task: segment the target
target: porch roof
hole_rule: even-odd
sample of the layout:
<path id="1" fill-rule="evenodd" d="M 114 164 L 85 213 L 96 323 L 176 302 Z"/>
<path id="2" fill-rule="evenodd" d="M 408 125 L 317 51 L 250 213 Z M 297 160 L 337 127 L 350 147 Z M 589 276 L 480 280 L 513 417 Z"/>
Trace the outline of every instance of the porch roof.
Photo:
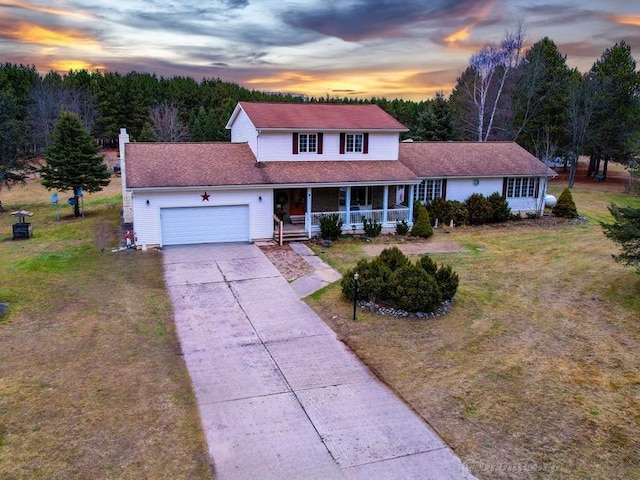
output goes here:
<path id="1" fill-rule="evenodd" d="M 357 160 L 353 161 L 308 161 L 304 162 L 284 161 L 277 161 L 261 162 L 265 165 L 262 169 L 270 184 L 324 184 L 347 183 L 368 183 L 372 182 L 393 184 L 412 183 L 418 183 L 419 179 L 414 172 L 398 161 L 376 161 Z"/>
<path id="2" fill-rule="evenodd" d="M 531 176 L 556 176 L 556 173 L 528 151 L 514 142 L 409 142 L 400 144 L 399 160 L 422 178 L 429 177 L 476 177 Z"/>

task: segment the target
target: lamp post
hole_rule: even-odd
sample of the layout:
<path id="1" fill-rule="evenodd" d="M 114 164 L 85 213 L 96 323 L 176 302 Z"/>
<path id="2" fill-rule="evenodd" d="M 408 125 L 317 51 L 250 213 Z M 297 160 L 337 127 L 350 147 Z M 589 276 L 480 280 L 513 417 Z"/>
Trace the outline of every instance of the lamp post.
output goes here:
<path id="1" fill-rule="evenodd" d="M 353 315 L 353 319 L 355 322 L 356 318 L 356 311 L 358 295 L 358 284 L 359 276 L 357 272 L 353 274 L 354 284 L 354 296 Z"/>

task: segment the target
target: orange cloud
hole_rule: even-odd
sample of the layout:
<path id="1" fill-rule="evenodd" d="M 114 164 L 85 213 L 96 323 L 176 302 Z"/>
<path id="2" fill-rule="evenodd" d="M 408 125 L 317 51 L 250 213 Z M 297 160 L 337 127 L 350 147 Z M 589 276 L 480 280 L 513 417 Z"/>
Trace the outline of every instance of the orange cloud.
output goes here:
<path id="1" fill-rule="evenodd" d="M 612 15 L 607 18 L 613 21 L 620 24 L 636 26 L 640 26 L 640 15 Z"/>
<path id="2" fill-rule="evenodd" d="M 87 20 L 94 18 L 90 15 L 82 12 L 75 12 L 57 9 L 38 6 L 36 5 L 18 0 L 4 0 L 3 3 L 4 6 L 19 8 L 26 10 L 50 14 L 58 16 L 64 16 L 83 19 Z"/>
<path id="3" fill-rule="evenodd" d="M 99 49 L 97 42 L 92 38 L 82 31 L 71 29 L 67 29 L 53 30 L 33 24 L 29 24 L 21 22 L 17 25 L 15 29 L 4 34 L 16 40 L 26 43 L 31 43 L 46 46 L 62 47 L 63 46 L 71 47 L 80 46 L 84 48 L 95 49 Z"/>
<path id="4" fill-rule="evenodd" d="M 96 65 L 85 61 L 79 60 L 57 60 L 49 63 L 49 69 L 62 73 L 70 72 L 68 71 L 72 70 L 76 71 L 81 70 L 86 70 L 91 72 L 105 69 L 104 65 Z"/>
<path id="5" fill-rule="evenodd" d="M 446 37 L 445 42 L 451 46 L 459 42 L 467 39 L 470 35 L 470 31 L 479 23 L 485 20 L 492 12 L 497 2 L 494 0 L 485 5 L 480 10 L 472 21 L 459 30 Z"/>

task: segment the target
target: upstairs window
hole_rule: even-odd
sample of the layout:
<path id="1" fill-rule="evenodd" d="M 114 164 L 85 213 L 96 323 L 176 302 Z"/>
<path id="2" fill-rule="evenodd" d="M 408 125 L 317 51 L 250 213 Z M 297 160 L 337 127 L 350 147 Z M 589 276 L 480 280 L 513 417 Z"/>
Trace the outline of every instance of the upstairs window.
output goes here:
<path id="1" fill-rule="evenodd" d="M 505 178 L 504 191 L 503 195 L 509 198 L 534 197 L 538 198 L 538 179 L 534 177 L 527 177 L 523 178 Z"/>
<path id="2" fill-rule="evenodd" d="M 315 153 L 317 150 L 317 134 L 299 134 L 299 153 Z"/>
<path id="3" fill-rule="evenodd" d="M 315 153 L 322 154 L 322 141 L 323 137 L 322 133 L 293 133 L 293 154 L 304 153 Z"/>
<path id="4" fill-rule="evenodd" d="M 340 133 L 340 154 L 351 153 L 359 153 L 368 154 L 368 133 Z"/>

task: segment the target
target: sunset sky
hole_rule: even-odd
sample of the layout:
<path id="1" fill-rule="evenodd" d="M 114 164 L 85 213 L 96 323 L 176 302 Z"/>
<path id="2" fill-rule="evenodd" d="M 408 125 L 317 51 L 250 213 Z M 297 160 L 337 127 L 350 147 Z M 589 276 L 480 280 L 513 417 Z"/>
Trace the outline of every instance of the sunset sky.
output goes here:
<path id="1" fill-rule="evenodd" d="M 313 96 L 343 96 L 400 98 L 418 100 L 430 98 L 439 90 L 449 94 L 458 76 L 468 64 L 470 55 L 488 43 L 497 42 L 522 20 L 528 45 L 548 36 L 555 42 L 571 67 L 588 70 L 607 48 L 624 39 L 631 47 L 633 57 L 640 61 L 640 0 L 618 0 L 599 1 L 581 0 L 185 0 L 0 0 L 0 62 L 34 64 L 40 72 L 80 69 L 125 72 L 134 71 L 152 72 L 165 77 L 180 75 L 196 79 L 215 78 L 238 83 L 250 89 L 307 94 Z"/>

